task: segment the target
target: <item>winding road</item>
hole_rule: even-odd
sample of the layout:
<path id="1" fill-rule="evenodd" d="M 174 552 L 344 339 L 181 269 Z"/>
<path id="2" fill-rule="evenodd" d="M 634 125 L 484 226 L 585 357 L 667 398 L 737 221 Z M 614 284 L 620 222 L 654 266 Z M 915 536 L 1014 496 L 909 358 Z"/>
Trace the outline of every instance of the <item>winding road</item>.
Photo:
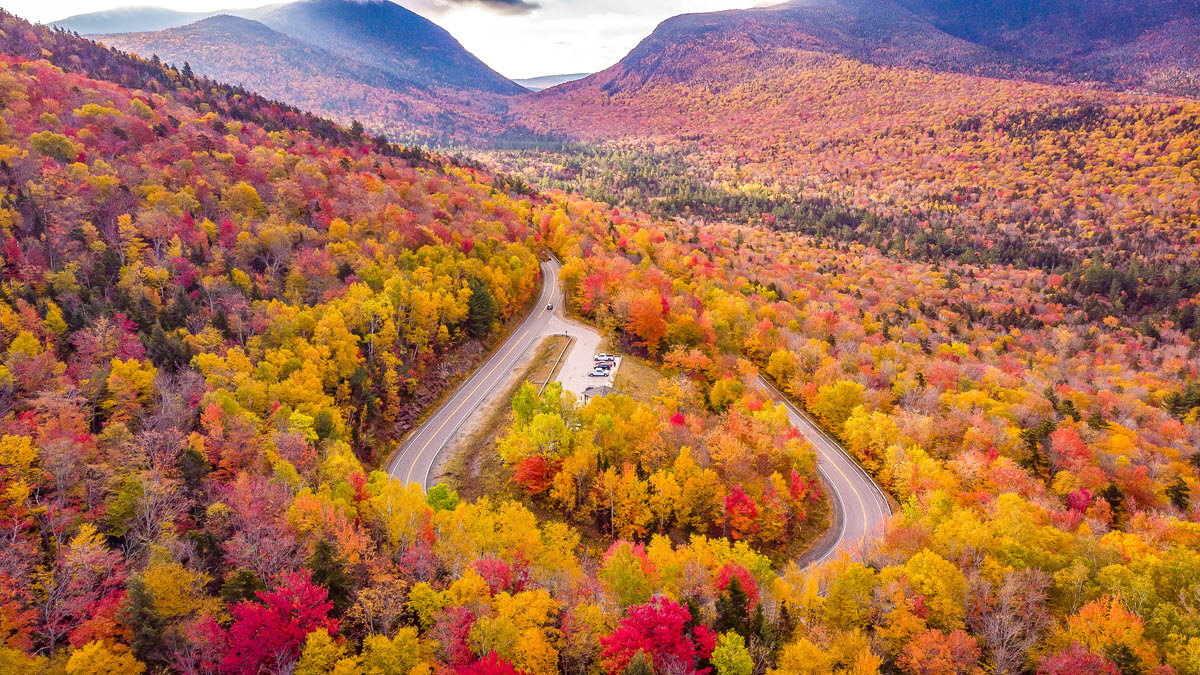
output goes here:
<path id="1" fill-rule="evenodd" d="M 485 403 L 490 396 L 499 390 L 530 347 L 544 335 L 555 313 L 545 308 L 554 299 L 557 306 L 559 262 L 552 259 L 541 264 L 543 288 L 534 310 L 507 339 L 445 403 L 410 434 L 386 465 L 387 474 L 408 484 L 414 482 L 427 490 L 431 472 L 441 452 L 463 423 Z"/>
<path id="2" fill-rule="evenodd" d="M 599 334 L 589 328 L 567 322 L 556 313 L 562 311 L 558 282 L 559 262 L 552 259 L 542 263 L 543 289 L 534 310 L 503 343 L 450 398 L 412 432 L 386 465 L 388 474 L 407 483 L 417 482 L 424 490 L 429 487 L 430 474 L 444 448 L 466 420 L 484 405 L 490 397 L 505 388 L 504 384 L 526 353 L 542 336 L 569 330 L 590 332 L 576 343 L 576 348 L 593 349 L 599 342 Z M 773 398 L 784 403 L 791 422 L 814 447 L 818 456 L 818 468 L 835 501 L 832 528 L 804 557 L 810 565 L 828 560 L 844 549 L 848 550 L 861 539 L 878 531 L 891 512 L 889 502 L 880 488 L 852 458 L 806 414 L 760 376 L 758 383 Z M 545 308 L 553 301 L 556 307 L 554 311 Z"/>
<path id="3" fill-rule="evenodd" d="M 891 507 L 882 490 L 867 473 L 836 441 L 827 434 L 803 411 L 784 396 L 760 375 L 758 379 L 759 386 L 785 405 L 790 422 L 814 447 L 818 456 L 818 470 L 832 493 L 831 498 L 835 501 L 832 526 L 837 534 L 824 537 L 803 556 L 811 565 L 833 558 L 841 549 L 851 547 L 865 537 L 881 530 L 883 522 L 891 515 Z"/>

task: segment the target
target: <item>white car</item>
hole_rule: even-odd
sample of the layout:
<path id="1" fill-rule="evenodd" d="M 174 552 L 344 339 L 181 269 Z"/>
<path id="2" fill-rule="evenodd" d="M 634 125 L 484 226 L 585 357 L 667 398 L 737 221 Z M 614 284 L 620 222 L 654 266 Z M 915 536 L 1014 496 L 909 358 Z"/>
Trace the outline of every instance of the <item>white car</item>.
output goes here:
<path id="1" fill-rule="evenodd" d="M 601 361 L 612 362 L 616 360 L 616 356 L 612 354 L 605 353 L 601 353 L 594 356 L 594 361 L 600 362 Z"/>
<path id="2" fill-rule="evenodd" d="M 597 368 L 589 372 L 588 375 L 590 377 L 605 377 L 609 374 L 607 370 Z"/>

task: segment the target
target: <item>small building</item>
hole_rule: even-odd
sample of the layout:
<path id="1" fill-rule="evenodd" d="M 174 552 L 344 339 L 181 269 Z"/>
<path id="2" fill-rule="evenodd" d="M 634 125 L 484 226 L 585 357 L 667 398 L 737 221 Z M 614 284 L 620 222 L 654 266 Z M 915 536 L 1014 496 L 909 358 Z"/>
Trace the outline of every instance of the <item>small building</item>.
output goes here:
<path id="1" fill-rule="evenodd" d="M 604 385 L 600 386 L 590 386 L 585 389 L 583 393 L 583 403 L 585 404 L 594 397 L 604 397 L 612 394 L 614 391 L 611 387 Z"/>

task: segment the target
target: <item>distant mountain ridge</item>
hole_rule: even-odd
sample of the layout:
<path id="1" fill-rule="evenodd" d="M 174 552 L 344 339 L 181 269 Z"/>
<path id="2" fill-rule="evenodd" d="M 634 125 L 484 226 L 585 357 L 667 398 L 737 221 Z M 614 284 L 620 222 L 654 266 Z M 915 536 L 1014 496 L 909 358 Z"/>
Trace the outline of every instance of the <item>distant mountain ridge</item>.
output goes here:
<path id="1" fill-rule="evenodd" d="M 387 0 L 304 0 L 211 16 L 164 30 L 90 35 L 110 46 L 179 65 L 188 63 L 197 74 L 244 85 L 278 99 L 342 121 L 359 120 L 374 133 L 384 133 L 397 140 L 435 142 L 482 137 L 499 129 L 504 96 L 526 92 L 524 88 L 495 72 L 461 46 L 448 32 L 421 16 Z M 132 9 L 114 16 L 86 15 L 61 22 L 58 27 L 109 25 L 118 20 L 126 25 L 191 18 L 191 14 Z"/>
<path id="2" fill-rule="evenodd" d="M 109 43 L 119 46 L 134 39 L 121 36 L 131 33 L 157 32 L 182 27 L 207 17 L 227 15 L 255 20 L 274 30 L 328 51 L 344 59 L 350 59 L 392 74 L 421 87 L 441 87 L 458 90 L 475 90 L 496 94 L 516 94 L 525 91 L 522 87 L 496 72 L 468 51 L 449 33 L 431 21 L 389 0 L 300 0 L 258 7 L 205 13 L 185 12 L 149 7 L 132 7 L 74 16 L 55 22 L 56 27 L 91 35 L 104 35 Z M 143 49 L 159 41 L 154 36 L 135 39 Z M 175 45 L 178 54 L 186 52 L 183 45 Z"/>
<path id="3" fill-rule="evenodd" d="M 513 81 L 531 91 L 540 91 L 570 82 L 585 78 L 592 73 L 578 73 L 574 74 L 550 75 L 529 78 L 517 79 Z"/>
<path id="4" fill-rule="evenodd" d="M 767 58 L 773 50 L 806 51 L 836 54 L 881 64 L 993 75 L 1019 70 L 1022 66 L 1017 59 L 993 49 L 948 34 L 891 0 L 795 0 L 787 3 L 750 9 L 680 15 L 664 21 L 617 65 L 592 77 L 608 88 L 629 89 L 651 79 L 666 79 L 679 82 L 706 78 L 706 73 L 724 66 Z"/>
<path id="5" fill-rule="evenodd" d="M 1198 0 L 1149 0 L 1144 11 L 1117 0 L 1001 0 L 997 3 L 970 0 L 794 0 L 783 4 L 740 10 L 680 15 L 664 21 L 617 65 L 588 79 L 613 90 L 635 88 L 651 78 L 683 79 L 702 78 L 709 67 L 732 60 L 762 58 L 771 50 L 802 50 L 847 56 L 870 63 L 1020 79 L 1060 82 L 1081 80 L 1108 83 L 1118 87 L 1194 96 L 1200 93 L 1200 8 Z"/>
<path id="6" fill-rule="evenodd" d="M 340 55 L 400 76 L 426 87 L 446 87 L 454 89 L 471 89 L 498 94 L 518 94 L 525 89 L 496 72 L 468 51 L 447 31 L 431 21 L 389 0 L 301 0 L 265 9 L 255 18 L 267 26 Z"/>
<path id="7" fill-rule="evenodd" d="M 216 15 L 180 27 L 148 32 L 94 36 L 103 43 L 146 56 L 154 54 L 166 62 L 178 65 L 188 63 L 194 72 L 245 86 L 278 99 L 300 104 L 320 115 L 342 118 L 358 117 L 373 121 L 372 109 L 376 107 L 399 119 L 412 117 L 411 96 L 417 95 L 412 82 L 394 74 L 369 66 L 284 34 L 256 21 L 229 15 Z"/>
<path id="8" fill-rule="evenodd" d="M 155 31 L 185 25 L 215 14 L 206 12 L 187 12 L 155 7 L 124 7 L 110 10 L 75 15 L 53 22 L 51 26 L 83 34 Z"/>
<path id="9" fill-rule="evenodd" d="M 1169 93 L 1196 95 L 1200 90 L 1200 3 L 1196 0 L 1145 0 L 1130 2 L 1123 0 L 895 0 L 899 4 L 944 32 L 1044 66 L 1132 88 L 1143 87 Z"/>

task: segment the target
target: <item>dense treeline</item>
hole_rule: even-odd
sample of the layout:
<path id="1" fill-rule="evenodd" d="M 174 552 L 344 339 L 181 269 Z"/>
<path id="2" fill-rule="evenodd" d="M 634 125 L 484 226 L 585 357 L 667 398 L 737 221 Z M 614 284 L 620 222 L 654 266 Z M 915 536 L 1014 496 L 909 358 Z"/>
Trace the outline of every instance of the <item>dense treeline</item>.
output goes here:
<path id="1" fill-rule="evenodd" d="M 1075 303 L 1074 281 L 1058 272 L 887 257 L 874 248 L 756 227 L 665 223 L 564 194 L 543 195 L 467 161 L 393 156 L 401 150 L 220 88 L 159 90 L 177 77 L 168 68 L 138 84 L 139 61 L 113 61 L 125 85 L 86 76 L 90 46 L 7 19 L 4 39 L 47 46 L 0 62 L 0 673 L 310 673 L 434 675 L 802 675 L 822 673 L 1200 673 L 1197 342 L 1173 322 L 1150 314 L 1141 320 Z M 371 469 L 443 385 L 471 365 L 485 338 L 536 294 L 541 249 L 556 251 L 570 308 L 671 374 L 648 403 L 612 395 L 578 407 L 552 387 L 542 397 L 526 388 L 513 403 L 516 422 L 498 446 L 540 513 L 515 502 L 465 502 L 441 486 L 427 493 Z M 894 496 L 900 506 L 887 528 L 845 557 L 814 569 L 773 567 L 820 494 L 809 450 L 753 385 L 760 371 L 812 412 Z M 1129 301 L 1125 278 L 1097 272 L 1087 281 L 1115 303 Z M 47 60 L 59 40 L 80 59 L 63 70 Z M 574 525 L 594 525 L 602 538 L 586 542 Z"/>
<path id="2" fill-rule="evenodd" d="M 198 108 L 219 113 L 221 123 L 225 120 L 251 122 L 269 131 L 301 129 L 326 142 L 343 144 L 354 140 L 345 127 L 292 106 L 272 101 L 242 87 L 221 83 L 172 65 L 164 65 L 155 57 L 146 59 L 103 46 L 65 31 L 32 25 L 7 12 L 0 11 L 0 51 L 14 57 L 26 59 L 45 59 L 64 70 L 132 89 L 142 89 L 154 93 L 174 93 L 181 101 Z M 398 146 L 392 147 L 380 138 L 374 142 L 380 152 L 387 154 L 405 151 Z"/>
<path id="3" fill-rule="evenodd" d="M 1193 101 L 1151 98 L 1082 88 L 992 79 L 867 64 L 836 56 L 783 48 L 768 41 L 751 48 L 735 36 L 709 37 L 685 50 L 671 50 L 651 73 L 626 63 L 593 78 L 514 103 L 515 118 L 534 129 L 561 132 L 583 140 L 610 140 L 597 150 L 512 160 L 510 165 L 547 184 L 583 189 L 595 197 L 612 187 L 611 200 L 661 215 L 728 219 L 871 246 L 890 255 L 919 260 L 1033 267 L 1068 277 L 1072 289 L 1104 299 L 1114 286 L 1098 289 L 1083 276 L 1094 261 L 1121 276 L 1119 302 L 1104 303 L 1108 311 L 1164 314 L 1174 321 L 1195 323 L 1190 305 L 1200 289 L 1195 272 L 1200 196 L 1200 116 Z M 693 74 L 682 79 L 673 67 Z"/>
<path id="4" fill-rule="evenodd" d="M 1200 326 L 1200 305 L 1188 301 L 1200 294 L 1200 273 L 1195 266 L 1129 262 L 1123 252 L 1096 252 L 1089 260 L 1070 250 L 1042 245 L 1023 237 L 1006 236 L 984 250 L 973 249 L 947 229 L 931 229 L 914 215 L 883 218 L 868 210 L 848 207 L 831 198 L 806 197 L 776 189 L 728 186 L 709 182 L 687 163 L 683 153 L 657 153 L 645 146 L 633 151 L 610 145 L 571 144 L 561 149 L 485 154 L 492 161 L 547 188 L 573 191 L 594 201 L 635 209 L 657 218 L 674 218 L 698 222 L 742 222 L 778 231 L 805 234 L 817 240 L 865 245 L 893 257 L 940 264 L 1009 265 L 1060 274 L 1067 280 L 1066 287 L 1084 297 L 1066 297 L 1062 300 L 1083 302 L 1095 320 L 1110 312 L 1136 317 L 1149 313 L 1170 319 L 1187 332 Z M 1101 234 L 1101 241 L 1111 243 L 1111 238 Z"/>
<path id="5" fill-rule="evenodd" d="M 1008 267 L 903 263 L 863 247 L 815 246 L 809 239 L 746 227 L 665 225 L 592 210 L 590 231 L 576 229 L 548 238 L 568 261 L 561 274 L 575 308 L 697 387 L 700 406 L 744 408 L 753 391 L 754 364 L 813 413 L 903 505 L 880 540 L 865 543 L 858 562 L 841 562 L 817 571 L 787 570 L 773 586 L 773 599 L 787 610 L 772 621 L 783 642 L 773 660 L 776 673 L 870 672 L 953 673 L 1197 672 L 1199 640 L 1191 609 L 1196 592 L 1197 441 L 1196 342 L 1167 321 L 1136 324 L 1108 314 L 1099 319 L 1063 301 L 1064 276 Z M 730 450 L 715 437 L 691 438 L 687 455 L 707 457 L 714 467 L 754 464 L 753 455 Z M 757 492 L 747 500 L 750 524 L 768 512 Z M 652 513 L 667 490 L 647 493 L 643 509 Z M 581 429 L 599 435 L 607 429 L 584 416 Z M 748 361 L 735 369 L 720 354 L 739 353 Z M 677 378 L 662 389 L 671 398 Z"/>

